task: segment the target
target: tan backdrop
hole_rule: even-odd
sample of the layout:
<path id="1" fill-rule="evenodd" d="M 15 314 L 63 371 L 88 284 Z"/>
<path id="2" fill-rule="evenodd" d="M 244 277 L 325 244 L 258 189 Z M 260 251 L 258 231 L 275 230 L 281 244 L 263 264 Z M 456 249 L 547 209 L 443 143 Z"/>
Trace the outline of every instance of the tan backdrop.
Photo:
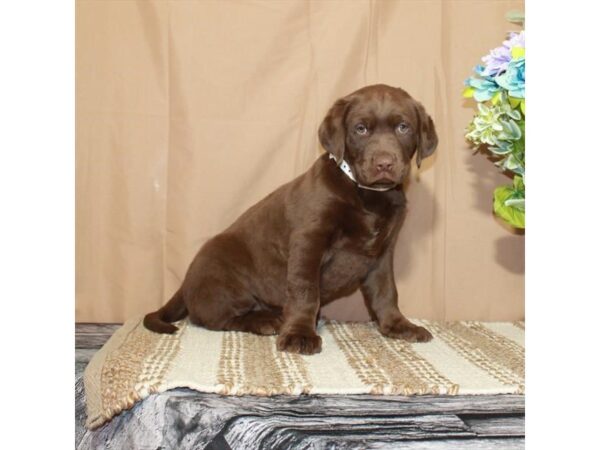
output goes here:
<path id="1" fill-rule="evenodd" d="M 403 312 L 419 318 L 503 320 L 524 318 L 524 237 L 509 233 L 492 215 L 492 190 L 506 180 L 484 156 L 471 154 L 462 133 L 475 109 L 461 98 L 462 82 L 486 52 L 501 43 L 506 31 L 518 28 L 503 19 L 507 10 L 524 8 L 521 1 L 202 1 L 80 1 L 76 4 L 76 265 L 76 320 L 81 321 L 119 321 L 157 308 L 173 294 L 198 248 L 266 194 L 305 170 L 321 152 L 315 131 L 332 101 L 362 86 L 379 82 L 403 87 L 423 103 L 435 120 L 440 139 L 438 153 L 413 174 L 408 193 L 410 211 L 396 249 L 396 278 Z M 368 318 L 358 294 L 325 308 L 324 315 L 344 319 Z"/>

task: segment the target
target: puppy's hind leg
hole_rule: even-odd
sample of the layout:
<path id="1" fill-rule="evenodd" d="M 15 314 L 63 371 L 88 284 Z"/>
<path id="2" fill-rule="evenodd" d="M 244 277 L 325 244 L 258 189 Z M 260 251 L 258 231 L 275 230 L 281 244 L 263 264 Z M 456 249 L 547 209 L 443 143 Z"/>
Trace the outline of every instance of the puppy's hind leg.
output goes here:
<path id="1" fill-rule="evenodd" d="M 281 313 L 269 310 L 253 310 L 243 315 L 232 318 L 226 325 L 226 329 L 232 331 L 241 331 L 248 332 L 260 335 L 275 335 L 279 333 L 282 323 L 282 318 Z"/>
<path id="2" fill-rule="evenodd" d="M 223 282 L 208 278 L 195 289 L 192 300 L 187 303 L 191 323 L 213 330 L 248 332 L 261 335 L 271 335 L 278 334 L 282 323 L 281 309 L 266 309 L 251 295 L 246 286 Z"/>
<path id="3" fill-rule="evenodd" d="M 214 238 L 205 245 L 190 267 L 185 288 L 186 305 L 191 322 L 213 330 L 249 332 L 264 335 L 278 334 L 281 325 L 281 309 L 266 305 L 253 295 L 252 280 L 256 277 L 252 258 L 243 239 L 230 234 L 223 234 Z"/>

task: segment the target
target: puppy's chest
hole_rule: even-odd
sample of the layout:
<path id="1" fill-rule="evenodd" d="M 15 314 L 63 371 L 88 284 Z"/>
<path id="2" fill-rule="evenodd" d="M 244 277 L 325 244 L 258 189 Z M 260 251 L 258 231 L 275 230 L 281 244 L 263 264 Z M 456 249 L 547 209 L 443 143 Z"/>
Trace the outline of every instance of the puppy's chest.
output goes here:
<path id="1" fill-rule="evenodd" d="M 332 246 L 332 250 L 342 250 L 364 256 L 377 258 L 385 249 L 392 237 L 396 221 L 396 213 L 385 216 L 375 213 L 365 211 L 357 213 L 346 222 L 340 224 L 340 227 Z"/>
<path id="2" fill-rule="evenodd" d="M 331 246 L 325 254 L 321 271 L 321 277 L 322 301 L 339 296 L 354 290 L 370 270 L 387 247 L 392 241 L 392 235 L 394 231 L 394 221 L 386 220 L 376 215 L 367 215 L 362 217 L 360 222 L 347 222 L 338 229 Z"/>

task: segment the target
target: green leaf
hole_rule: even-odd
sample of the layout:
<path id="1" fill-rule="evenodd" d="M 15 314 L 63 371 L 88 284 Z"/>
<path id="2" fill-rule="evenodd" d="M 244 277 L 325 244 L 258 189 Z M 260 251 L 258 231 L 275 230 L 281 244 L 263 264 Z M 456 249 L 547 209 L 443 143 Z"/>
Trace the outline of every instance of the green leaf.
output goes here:
<path id="1" fill-rule="evenodd" d="M 515 176 L 513 179 L 513 185 L 516 191 L 523 191 L 524 194 L 525 187 L 523 179 L 523 177 L 519 176 Z"/>
<path id="2" fill-rule="evenodd" d="M 520 139 L 521 135 L 521 131 L 517 124 L 516 124 L 514 120 L 509 120 L 508 122 L 508 126 L 510 130 L 510 134 L 513 139 L 516 140 Z"/>
<path id="3" fill-rule="evenodd" d="M 493 105 L 499 104 L 497 103 L 500 102 L 502 98 L 502 91 L 498 91 L 492 98 L 491 100 Z"/>
<path id="4" fill-rule="evenodd" d="M 522 101 L 522 99 L 509 96 L 508 99 L 510 106 L 514 109 L 516 109 Z"/>
<path id="5" fill-rule="evenodd" d="M 497 155 L 506 155 L 512 152 L 513 150 L 513 143 L 509 141 L 500 141 L 498 145 L 499 146 L 495 146 L 489 147 L 489 150 L 493 153 Z"/>
<path id="6" fill-rule="evenodd" d="M 506 20 L 513 23 L 523 24 L 525 19 L 525 15 L 524 12 L 517 10 L 512 10 L 508 12 L 507 12 L 505 16 Z"/>
<path id="7" fill-rule="evenodd" d="M 504 164 L 504 167 L 509 170 L 520 174 L 523 173 L 524 169 L 521 162 L 515 157 L 514 153 L 509 155 Z"/>
<path id="8" fill-rule="evenodd" d="M 524 212 L 525 208 L 525 199 L 523 198 L 514 198 L 512 199 L 507 199 L 504 204 L 508 207 L 512 207 Z"/>
<path id="9" fill-rule="evenodd" d="M 512 47 L 511 54 L 512 58 L 516 60 L 525 56 L 525 48 L 518 46 Z"/>
<path id="10" fill-rule="evenodd" d="M 489 108 L 483 103 L 478 103 L 478 108 L 481 115 L 484 116 L 488 115 L 490 112 Z"/>
<path id="11" fill-rule="evenodd" d="M 472 98 L 474 94 L 475 91 L 473 87 L 468 87 L 464 89 L 463 93 L 463 97 L 466 98 Z"/>
<path id="12" fill-rule="evenodd" d="M 506 115 L 507 115 L 511 118 L 518 121 L 519 120 L 521 119 L 521 115 L 519 111 L 515 109 L 509 108 L 506 111 Z"/>
<path id="13" fill-rule="evenodd" d="M 501 218 L 510 225 L 516 228 L 525 229 L 525 222 L 524 199 L 521 206 L 518 201 L 517 204 L 523 208 L 513 205 L 507 205 L 506 202 L 513 195 L 514 191 L 511 186 L 500 186 L 494 190 L 494 212 Z"/>
<path id="14" fill-rule="evenodd" d="M 489 145 L 488 150 L 494 154 L 500 156 L 505 156 L 511 153 L 512 149 L 509 147 L 494 146 L 490 146 Z"/>

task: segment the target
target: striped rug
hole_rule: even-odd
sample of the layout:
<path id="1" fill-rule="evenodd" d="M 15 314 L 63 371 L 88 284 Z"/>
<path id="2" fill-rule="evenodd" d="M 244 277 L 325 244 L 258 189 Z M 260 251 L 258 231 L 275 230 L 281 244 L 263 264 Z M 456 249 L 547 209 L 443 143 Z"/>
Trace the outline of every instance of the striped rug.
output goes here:
<path id="1" fill-rule="evenodd" d="M 323 340 L 322 352 L 311 357 L 276 351 L 274 336 L 267 337 L 237 332 L 214 332 L 190 324 L 185 320 L 178 323 L 180 331 L 173 335 L 157 334 L 144 329 L 140 317 L 127 321 L 93 357 L 84 374 L 89 428 L 96 428 L 149 395 L 178 387 L 228 395 L 370 394 L 391 395 L 442 394 L 495 394 L 524 392 L 524 323 L 443 322 L 413 321 L 431 330 L 435 338 L 429 343 L 411 343 L 382 336 L 373 323 L 351 323 L 321 322 L 318 331 Z"/>

